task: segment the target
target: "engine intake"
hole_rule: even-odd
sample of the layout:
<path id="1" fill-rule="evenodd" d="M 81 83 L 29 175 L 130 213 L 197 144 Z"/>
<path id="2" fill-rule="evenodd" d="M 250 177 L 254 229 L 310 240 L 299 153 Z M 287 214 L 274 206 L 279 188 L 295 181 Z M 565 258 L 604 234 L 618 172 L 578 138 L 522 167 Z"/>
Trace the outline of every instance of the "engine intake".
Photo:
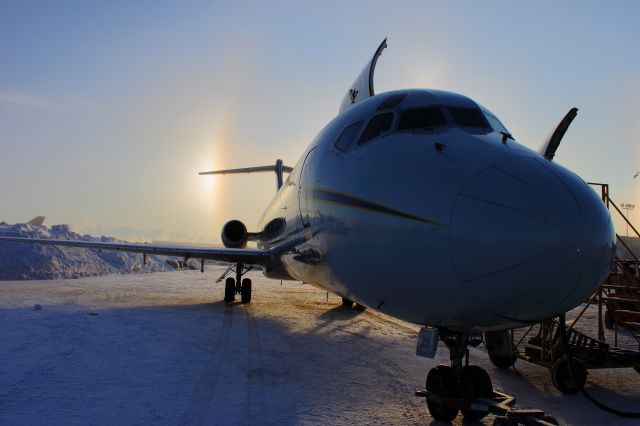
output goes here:
<path id="1" fill-rule="evenodd" d="M 238 220 L 231 220 L 224 225 L 222 229 L 221 238 L 223 243 L 225 247 L 230 248 L 243 248 L 246 246 L 248 238 L 248 234 L 246 226 L 242 222 Z"/>

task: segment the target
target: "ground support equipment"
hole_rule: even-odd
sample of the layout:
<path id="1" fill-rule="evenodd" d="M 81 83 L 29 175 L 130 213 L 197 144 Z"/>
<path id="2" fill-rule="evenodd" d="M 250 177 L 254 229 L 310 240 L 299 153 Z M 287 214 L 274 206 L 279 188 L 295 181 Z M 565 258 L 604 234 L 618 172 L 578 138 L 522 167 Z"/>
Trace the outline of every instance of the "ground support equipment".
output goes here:
<path id="1" fill-rule="evenodd" d="M 550 416 L 546 415 L 544 411 L 533 409 L 515 409 L 510 407 L 516 403 L 516 398 L 493 389 L 493 396 L 486 398 L 443 398 L 434 393 L 427 390 L 422 390 L 414 392 L 417 397 L 422 397 L 444 407 L 462 411 L 467 411 L 486 412 L 497 416 L 494 421 L 494 425 L 517 425 L 521 424 L 526 425 L 559 425 L 556 419 Z"/>

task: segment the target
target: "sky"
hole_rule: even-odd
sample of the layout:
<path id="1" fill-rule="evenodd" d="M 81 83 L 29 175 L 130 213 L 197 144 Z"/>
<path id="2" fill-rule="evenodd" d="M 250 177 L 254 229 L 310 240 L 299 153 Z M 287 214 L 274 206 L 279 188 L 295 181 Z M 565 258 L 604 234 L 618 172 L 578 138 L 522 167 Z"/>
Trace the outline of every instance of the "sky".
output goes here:
<path id="1" fill-rule="evenodd" d="M 0 1 L 0 221 L 23 222 L 37 215 L 47 215 L 47 224 L 69 224 L 76 232 L 116 236 L 134 241 L 153 240 L 213 243 L 220 241 L 220 229 L 227 220 L 240 219 L 253 231 L 261 213 L 275 191 L 275 175 L 197 176 L 203 170 L 272 164 L 279 158 L 292 167 L 319 130 L 336 115 L 344 93 L 385 36 L 389 45 L 378 62 L 375 78 L 376 92 L 415 87 L 434 88 L 466 94 L 495 112 L 520 142 L 536 149 L 543 144 L 564 114 L 573 106 L 581 109 L 554 158 L 587 181 L 610 183 L 610 194 L 615 203 L 636 203 L 631 220 L 640 225 L 640 178 L 632 178 L 640 169 L 640 1 L 552 1 L 518 2 L 506 1 L 398 1 L 307 1 L 236 2 L 232 1 Z M 616 220 L 618 233 L 625 235 L 626 227 Z"/>

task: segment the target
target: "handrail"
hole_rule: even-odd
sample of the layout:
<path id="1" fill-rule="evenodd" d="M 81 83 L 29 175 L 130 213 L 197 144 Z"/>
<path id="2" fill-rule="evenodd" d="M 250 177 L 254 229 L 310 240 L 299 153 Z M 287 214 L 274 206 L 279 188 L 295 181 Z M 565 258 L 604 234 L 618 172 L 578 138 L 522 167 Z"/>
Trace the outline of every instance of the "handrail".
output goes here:
<path id="1" fill-rule="evenodd" d="M 640 239 L 640 234 L 627 218 L 620 210 L 608 194 L 608 198 L 610 202 L 610 203 L 622 217 L 625 221 L 631 228 L 636 234 Z"/>
<path id="2" fill-rule="evenodd" d="M 627 280 L 634 281 L 639 285 L 640 285 L 640 278 L 633 273 L 625 264 L 618 259 L 616 259 L 616 264 L 620 267 L 622 271 L 624 276 Z"/>
<path id="3" fill-rule="evenodd" d="M 640 234 L 630 221 L 622 212 L 611 198 L 609 194 L 609 185 L 604 183 L 588 182 L 589 185 L 595 186 L 599 186 L 602 200 L 610 211 L 612 206 L 639 238 Z M 640 285 L 640 278 L 625 265 L 622 260 L 616 254 L 615 259 L 615 263 L 619 270 L 626 279 L 636 282 Z M 626 250 L 634 261 L 640 264 L 640 259 L 627 244 L 620 235 L 616 234 L 616 242 L 619 242 Z"/>
<path id="4" fill-rule="evenodd" d="M 609 186 L 608 184 L 593 182 L 588 182 L 589 185 L 601 187 L 601 194 L 602 200 L 606 205 L 609 210 L 611 210 L 611 205 L 614 208 L 636 235 L 640 238 L 640 233 L 633 225 L 629 220 L 622 212 L 611 198 L 609 194 Z M 640 262 L 640 260 L 638 257 L 616 232 L 617 241 L 619 241 L 622 245 L 633 258 L 636 262 Z"/>
<path id="5" fill-rule="evenodd" d="M 631 249 L 617 233 L 616 232 L 616 236 L 617 238 L 623 246 L 634 259 L 636 262 L 640 262 L 640 260 L 634 253 Z"/>

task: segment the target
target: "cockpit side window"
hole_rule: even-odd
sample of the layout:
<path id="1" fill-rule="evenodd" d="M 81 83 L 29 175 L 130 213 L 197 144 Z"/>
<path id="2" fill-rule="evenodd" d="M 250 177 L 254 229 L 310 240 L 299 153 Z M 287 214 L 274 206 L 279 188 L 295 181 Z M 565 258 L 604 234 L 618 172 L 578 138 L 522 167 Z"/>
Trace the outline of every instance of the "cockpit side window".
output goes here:
<path id="1" fill-rule="evenodd" d="M 359 121 L 346 127 L 342 132 L 336 141 L 334 145 L 336 149 L 342 152 L 346 152 L 350 147 L 353 143 L 361 127 L 362 127 L 363 121 Z"/>
<path id="2" fill-rule="evenodd" d="M 393 113 L 384 113 L 375 116 L 370 120 L 357 143 L 358 146 L 365 144 L 371 140 L 389 131 L 391 128 L 393 121 Z"/>
<path id="3" fill-rule="evenodd" d="M 470 127 L 490 131 L 488 124 L 480 110 L 476 108 L 450 107 L 448 108 L 456 125 L 462 127 Z"/>
<path id="4" fill-rule="evenodd" d="M 493 130 L 507 134 L 511 134 L 510 133 L 497 117 L 487 111 L 483 110 L 485 117 L 493 129 Z"/>
<path id="5" fill-rule="evenodd" d="M 413 130 L 431 130 L 435 127 L 441 126 L 445 126 L 447 122 L 443 113 L 439 107 L 435 106 L 434 107 L 430 107 L 411 109 L 402 111 L 400 117 L 398 127 L 398 131 Z"/>

